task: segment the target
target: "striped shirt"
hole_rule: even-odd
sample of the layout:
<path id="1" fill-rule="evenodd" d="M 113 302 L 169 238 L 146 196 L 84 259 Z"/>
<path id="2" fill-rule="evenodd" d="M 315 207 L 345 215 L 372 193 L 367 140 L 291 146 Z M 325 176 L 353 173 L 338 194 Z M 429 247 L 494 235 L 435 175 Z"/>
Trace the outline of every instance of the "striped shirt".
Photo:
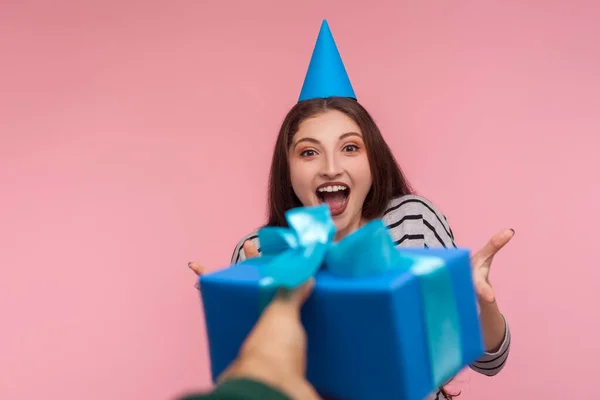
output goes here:
<path id="1" fill-rule="evenodd" d="M 416 195 L 407 195 L 395 199 L 391 201 L 382 218 L 396 246 L 406 248 L 432 248 L 436 247 L 451 248 L 457 247 L 454 240 L 454 236 L 446 218 L 430 201 L 423 197 Z M 510 332 L 506 323 L 506 330 L 503 342 L 498 350 L 493 353 L 486 352 L 483 356 L 470 365 L 470 369 L 487 376 L 494 376 L 502 370 L 508 358 L 510 346 Z M 242 238 L 237 245 L 232 256 L 231 263 L 237 263 L 246 259 L 242 246 L 246 240 L 252 240 L 260 253 L 260 245 L 256 231 Z M 439 400 L 447 398 L 439 391 L 430 396 L 426 400 Z"/>

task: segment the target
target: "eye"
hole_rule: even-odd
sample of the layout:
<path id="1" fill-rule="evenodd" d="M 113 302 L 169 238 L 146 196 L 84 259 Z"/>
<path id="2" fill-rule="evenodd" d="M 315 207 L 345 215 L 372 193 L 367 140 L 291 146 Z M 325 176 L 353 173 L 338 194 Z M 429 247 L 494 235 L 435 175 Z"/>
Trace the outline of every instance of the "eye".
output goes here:
<path id="1" fill-rule="evenodd" d="M 312 157 L 316 155 L 317 155 L 316 151 L 311 149 L 309 149 L 302 151 L 300 154 L 301 157 Z"/>
<path id="2" fill-rule="evenodd" d="M 346 145 L 343 149 L 344 152 L 355 152 L 359 150 L 359 147 L 353 144 L 349 144 L 351 145 Z"/>

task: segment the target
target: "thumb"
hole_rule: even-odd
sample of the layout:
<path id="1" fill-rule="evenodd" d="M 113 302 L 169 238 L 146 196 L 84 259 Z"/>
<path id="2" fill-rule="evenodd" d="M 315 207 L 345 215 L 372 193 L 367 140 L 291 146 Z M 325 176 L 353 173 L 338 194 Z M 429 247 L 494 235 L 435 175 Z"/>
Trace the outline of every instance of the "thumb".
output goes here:
<path id="1" fill-rule="evenodd" d="M 278 302 L 279 301 L 284 302 L 296 309 L 300 309 L 309 297 L 312 292 L 314 285 L 314 279 L 312 276 L 311 278 L 298 287 L 292 290 L 280 289 L 276 298 Z"/>
<path id="2" fill-rule="evenodd" d="M 244 252 L 246 256 L 247 259 L 253 258 L 259 256 L 259 253 L 256 245 L 252 241 L 248 240 L 246 240 L 243 245 Z"/>
<path id="3" fill-rule="evenodd" d="M 292 296 L 292 301 L 297 304 L 299 308 L 305 303 L 310 296 L 314 287 L 314 278 L 312 277 L 297 288 L 295 290 Z"/>

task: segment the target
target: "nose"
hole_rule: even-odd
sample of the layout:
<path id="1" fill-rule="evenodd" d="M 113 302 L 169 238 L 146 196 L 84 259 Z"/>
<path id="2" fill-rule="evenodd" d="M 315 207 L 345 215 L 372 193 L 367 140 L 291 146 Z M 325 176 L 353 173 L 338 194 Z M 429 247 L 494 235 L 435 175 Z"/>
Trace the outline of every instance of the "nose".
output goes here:
<path id="1" fill-rule="evenodd" d="M 338 160 L 336 156 L 327 156 L 324 160 L 320 173 L 322 177 L 329 180 L 333 180 L 340 177 L 343 173 L 343 169 Z"/>

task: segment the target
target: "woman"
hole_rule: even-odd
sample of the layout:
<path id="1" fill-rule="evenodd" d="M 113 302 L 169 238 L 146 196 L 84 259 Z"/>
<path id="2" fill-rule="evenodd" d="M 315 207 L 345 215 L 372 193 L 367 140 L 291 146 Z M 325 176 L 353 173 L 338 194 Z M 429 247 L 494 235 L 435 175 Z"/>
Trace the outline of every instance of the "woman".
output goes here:
<path id="1" fill-rule="evenodd" d="M 383 218 L 397 247 L 456 247 L 452 231 L 444 215 L 427 199 L 414 194 L 373 119 L 357 100 L 326 22 L 324 20 L 298 103 L 289 111 L 281 127 L 276 143 L 270 171 L 268 201 L 268 226 L 286 226 L 285 212 L 291 208 L 328 203 L 337 231 L 337 241 L 374 218 Z M 510 349 L 510 333 L 505 319 L 498 308 L 488 277 L 493 257 L 513 236 L 514 231 L 506 230 L 495 235 L 482 250 L 474 254 L 472 259 L 486 354 L 470 366 L 476 372 L 489 376 L 497 374 L 505 364 Z M 260 244 L 255 231 L 241 239 L 233 251 L 232 264 L 260 254 Z M 431 395 L 430 399 L 444 399 L 452 397 L 443 388 Z M 200 274 L 203 268 L 191 262 L 189 267 Z"/>

